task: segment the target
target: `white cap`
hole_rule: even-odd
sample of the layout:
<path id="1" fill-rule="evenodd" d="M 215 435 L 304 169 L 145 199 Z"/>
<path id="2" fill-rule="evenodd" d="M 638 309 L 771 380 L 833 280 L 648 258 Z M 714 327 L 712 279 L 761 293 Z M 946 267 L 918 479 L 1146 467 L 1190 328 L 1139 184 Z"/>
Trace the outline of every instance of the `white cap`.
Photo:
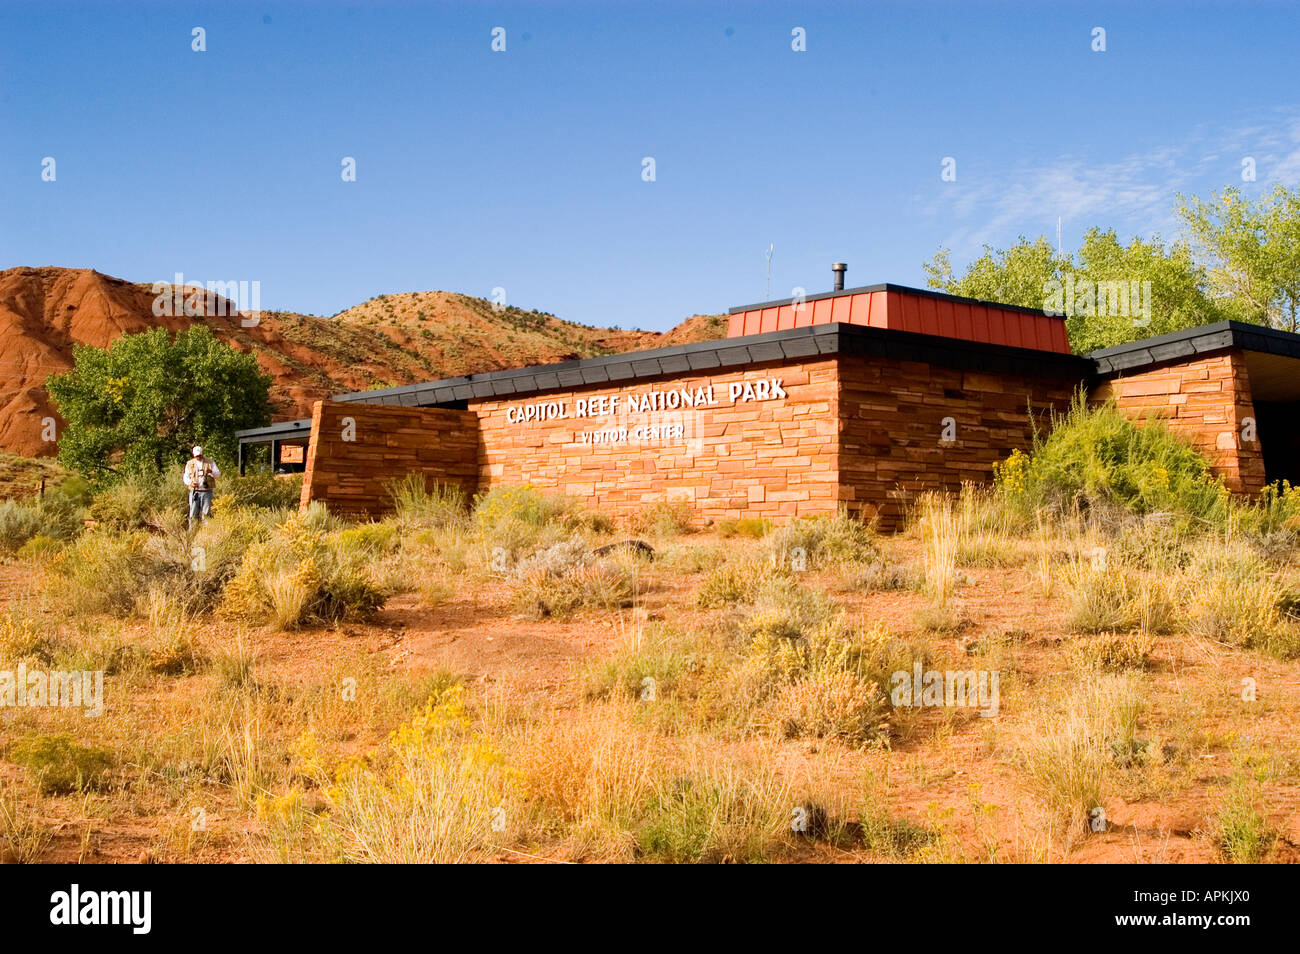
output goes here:
<path id="1" fill-rule="evenodd" d="M 192 449 L 192 456 L 197 457 L 202 456 L 203 450 L 201 446 L 195 445 Z"/>

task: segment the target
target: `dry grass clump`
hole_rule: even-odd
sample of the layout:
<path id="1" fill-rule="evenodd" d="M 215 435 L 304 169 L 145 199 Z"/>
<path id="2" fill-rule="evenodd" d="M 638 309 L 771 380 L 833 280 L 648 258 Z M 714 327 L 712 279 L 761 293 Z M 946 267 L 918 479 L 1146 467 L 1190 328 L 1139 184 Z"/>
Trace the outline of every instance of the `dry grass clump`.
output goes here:
<path id="1" fill-rule="evenodd" d="M 1135 630 L 1147 635 L 1167 632 L 1173 627 L 1175 608 L 1169 583 L 1165 578 L 1145 574 L 1139 568 L 1112 560 L 1104 562 L 1074 558 L 1062 567 L 1060 577 L 1066 596 L 1066 616 L 1068 624 L 1076 632 L 1095 634 Z"/>
<path id="2" fill-rule="evenodd" d="M 635 534 L 665 537 L 679 536 L 691 532 L 695 521 L 694 509 L 690 503 L 682 501 L 669 501 L 663 500 L 651 503 L 643 507 L 634 515 L 625 518 L 623 522 L 628 531 Z"/>
<path id="3" fill-rule="evenodd" d="M 1286 659 L 1300 653 L 1300 631 L 1284 611 L 1294 603 L 1294 597 L 1270 565 L 1248 545 L 1238 540 L 1210 539 L 1198 547 L 1178 586 L 1185 595 L 1182 610 L 1187 633 L 1218 643 L 1245 649 L 1259 649 Z"/>
<path id="4" fill-rule="evenodd" d="M 1258 864 L 1268 859 L 1279 841 L 1279 832 L 1272 828 L 1259 807 L 1261 784 L 1266 775 L 1249 755 L 1234 757 L 1233 773 L 1229 785 L 1209 823 L 1207 833 L 1220 856 L 1226 862 L 1237 864 Z"/>
<path id="5" fill-rule="evenodd" d="M 558 844 L 564 854 L 577 860 L 685 863 L 762 862 L 778 857 L 795 837 L 790 819 L 800 802 L 789 783 L 764 763 L 721 757 L 693 741 L 676 750 L 637 724 L 631 704 L 607 704 L 573 722 L 542 721 L 527 727 L 512 748 L 529 792 L 533 833 Z"/>
<path id="6" fill-rule="evenodd" d="M 419 528 L 466 530 L 469 524 L 469 503 L 466 494 L 459 487 L 430 481 L 425 475 L 412 473 L 390 482 L 386 488 L 394 508 L 396 520 L 404 532 Z"/>
<path id="7" fill-rule="evenodd" d="M 702 544 L 690 544 L 682 542 L 671 542 L 657 551 L 655 560 L 656 564 L 681 575 L 696 575 L 711 571 L 727 560 L 727 554 L 724 548 L 716 545 Z"/>
<path id="8" fill-rule="evenodd" d="M 519 561 L 514 568 L 516 605 L 521 611 L 539 618 L 566 618 L 583 609 L 612 609 L 630 606 L 636 595 L 640 557 L 625 549 L 597 558 L 581 540 L 575 538 L 555 544 Z"/>
<path id="9" fill-rule="evenodd" d="M 658 701 L 673 694 L 681 678 L 696 667 L 698 649 L 689 633 L 656 624 L 643 631 L 637 630 L 629 634 L 625 644 L 611 658 L 589 664 L 584 669 L 584 689 L 587 699 L 639 699 L 645 701 Z"/>
<path id="10" fill-rule="evenodd" d="M 512 747 L 518 767 L 527 780 L 533 828 L 540 836 L 560 843 L 567 854 L 578 859 L 629 861 L 636 857 L 635 821 L 638 810 L 653 790 L 655 778 L 665 756 L 662 741 L 634 724 L 627 706 L 602 706 L 598 717 L 564 721 L 544 720 L 529 724 Z"/>
<path id="11" fill-rule="evenodd" d="M 768 861 L 780 853 L 783 843 L 790 837 L 792 815 L 799 807 L 788 784 L 764 765 L 738 763 L 731 759 L 700 757 L 687 774 L 670 778 L 659 777 L 638 821 L 636 834 L 638 849 L 646 860 L 668 863 L 748 863 Z"/>
<path id="12" fill-rule="evenodd" d="M 951 499 L 945 495 L 927 494 L 920 499 L 916 511 L 916 528 L 921 538 L 924 548 L 921 582 L 921 591 L 928 603 L 919 615 L 919 621 L 924 629 L 937 632 L 951 632 L 960 628 L 961 620 L 955 597 L 959 581 L 957 562 L 961 536 L 960 520 Z"/>
<path id="13" fill-rule="evenodd" d="M 1040 800 L 1052 824 L 1066 837 L 1067 846 L 1083 834 L 1098 809 L 1104 812 L 1104 800 L 1117 763 L 1126 764 L 1145 747 L 1137 738 L 1138 722 L 1143 706 L 1134 676 L 1105 674 L 1088 678 L 1069 693 L 1062 712 L 1044 711 L 1038 715 L 1038 723 L 1020 745 L 1020 758 L 1031 792 Z"/>
<path id="14" fill-rule="evenodd" d="M 27 864 L 38 863 L 53 840 L 54 833 L 41 818 L 40 801 L 35 809 L 26 809 L 17 797 L 2 793 L 0 797 L 0 863 Z"/>
<path id="15" fill-rule="evenodd" d="M 1126 670 L 1144 670 L 1149 667 L 1155 646 L 1155 638 L 1149 634 L 1140 631 L 1129 633 L 1105 633 L 1075 644 L 1074 649 L 1075 655 L 1082 666 L 1108 672 L 1122 672 Z"/>
<path id="16" fill-rule="evenodd" d="M 765 548 L 774 566 L 786 572 L 800 572 L 834 565 L 871 563 L 878 557 L 879 549 L 875 535 L 870 528 L 841 508 L 835 516 L 820 515 L 795 518 L 784 526 L 769 533 L 764 540 Z"/>
<path id="17" fill-rule="evenodd" d="M 857 564 L 846 567 L 833 584 L 837 590 L 844 593 L 882 591 L 899 591 L 919 589 L 922 580 L 915 571 L 904 565 L 880 561 L 866 564 Z"/>
<path id="18" fill-rule="evenodd" d="M 315 782 L 325 803 L 321 812 L 309 812 L 299 789 L 277 798 L 261 797 L 257 810 L 281 855 L 302 851 L 315 860 L 373 863 L 456 863 L 485 859 L 488 853 L 511 839 L 511 832 L 522 820 L 522 776 L 507 764 L 505 754 L 491 738 L 475 728 L 465 708 L 462 688 L 454 685 L 395 730 L 381 751 L 370 760 L 347 760 L 329 772 L 323 763 L 314 736 L 306 733 L 295 746 L 299 773 Z"/>
<path id="19" fill-rule="evenodd" d="M 632 605 L 636 590 L 635 576 L 616 560 L 606 558 L 592 563 L 574 567 L 561 573 L 553 573 L 543 569 L 536 570 L 521 579 L 516 589 L 516 604 L 519 609 L 538 618 L 568 618 L 581 609 L 615 609 Z"/>
<path id="20" fill-rule="evenodd" d="M 1024 525 L 1022 518 L 996 489 L 968 484 L 963 485 L 956 502 L 956 518 L 957 548 L 955 560 L 959 566 L 1008 566 L 1018 558 L 1014 534 Z"/>
<path id="21" fill-rule="evenodd" d="M 700 608 L 712 608 L 723 607 L 753 600 L 763 580 L 776 575 L 768 562 L 750 557 L 728 561 L 709 571 L 697 587 L 692 598 L 695 605 Z"/>
<path id="22" fill-rule="evenodd" d="M 314 507 L 290 517 L 267 538 L 250 545 L 238 570 L 225 588 L 222 609 L 231 616 L 262 623 L 285 631 L 312 621 L 332 621 L 365 617 L 384 604 L 386 593 L 367 573 L 367 550 L 365 544 L 324 529 L 331 524 L 324 510 Z"/>

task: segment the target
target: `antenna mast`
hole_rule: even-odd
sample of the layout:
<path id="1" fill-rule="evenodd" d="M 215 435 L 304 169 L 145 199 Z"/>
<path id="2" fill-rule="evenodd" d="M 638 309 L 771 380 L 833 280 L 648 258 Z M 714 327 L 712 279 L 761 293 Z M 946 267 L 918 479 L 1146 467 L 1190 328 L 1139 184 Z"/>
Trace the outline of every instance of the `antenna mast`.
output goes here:
<path id="1" fill-rule="evenodd" d="M 774 252 L 774 245 L 770 243 L 768 248 L 765 253 L 767 264 L 766 280 L 765 285 L 764 301 L 770 301 L 770 290 L 771 264 Z"/>

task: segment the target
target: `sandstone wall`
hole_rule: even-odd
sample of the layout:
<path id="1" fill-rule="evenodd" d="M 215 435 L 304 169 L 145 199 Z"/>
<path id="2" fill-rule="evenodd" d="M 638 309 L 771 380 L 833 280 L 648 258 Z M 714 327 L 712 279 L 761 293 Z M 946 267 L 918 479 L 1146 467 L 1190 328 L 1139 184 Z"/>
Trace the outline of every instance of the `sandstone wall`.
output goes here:
<path id="1" fill-rule="evenodd" d="M 802 363 L 751 366 L 742 371 L 632 381 L 519 399 L 470 402 L 469 410 L 478 414 L 482 435 L 481 487 L 527 483 L 551 492 L 569 495 L 613 515 L 629 515 L 657 500 L 685 501 L 704 519 L 765 515 L 782 521 L 796 515 L 834 512 L 839 497 L 837 436 L 838 390 L 835 359 Z M 649 411 L 629 407 L 630 402 L 670 391 L 698 392 L 712 386 L 715 403 Z M 551 401 L 563 402 L 567 416 L 518 424 L 509 418 L 523 409 Z M 597 401 L 595 416 L 576 418 L 575 400 Z M 657 435 L 636 429 L 656 426 L 682 429 L 680 434 Z M 599 401 L 618 397 L 617 409 L 602 414 Z M 734 401 L 730 398 L 733 383 L 743 390 Z M 774 396 L 773 380 L 786 396 Z"/>
<path id="2" fill-rule="evenodd" d="M 1230 351 L 1194 360 L 1172 363 L 1129 375 L 1121 375 L 1103 382 L 1091 395 L 1096 402 L 1113 397 L 1122 411 L 1136 417 L 1157 416 L 1209 459 L 1214 470 L 1234 493 L 1255 493 L 1265 485 L 1265 469 L 1259 440 L 1247 440 L 1246 420 L 1255 416 L 1244 355 L 1239 351 Z"/>
<path id="3" fill-rule="evenodd" d="M 963 482 L 985 483 L 992 479 L 993 465 L 1015 449 L 1028 450 L 1032 444 L 1031 410 L 1045 427 L 1049 411 L 1066 409 L 1079 382 L 1058 377 L 1031 377 L 984 371 L 966 371 L 920 362 L 844 357 L 840 366 L 840 497 L 852 510 L 877 519 L 882 530 L 900 529 L 908 507 L 919 493 L 936 490 L 959 491 Z"/>
<path id="4" fill-rule="evenodd" d="M 322 499 L 333 512 L 356 516 L 379 516 L 391 510 L 385 484 L 412 472 L 426 475 L 428 482 L 454 484 L 470 495 L 477 490 L 480 449 L 476 415 L 466 411 L 437 408 L 414 408 L 372 405 L 350 402 L 320 401 L 313 405 L 311 440 L 307 452 L 301 504 Z"/>

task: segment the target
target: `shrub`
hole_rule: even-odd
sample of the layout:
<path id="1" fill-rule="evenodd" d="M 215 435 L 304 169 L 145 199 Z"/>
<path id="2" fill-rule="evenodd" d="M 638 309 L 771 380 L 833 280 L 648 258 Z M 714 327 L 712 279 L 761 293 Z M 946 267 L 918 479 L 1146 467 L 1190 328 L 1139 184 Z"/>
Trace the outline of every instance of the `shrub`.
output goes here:
<path id="1" fill-rule="evenodd" d="M 834 517 L 822 515 L 795 518 L 766 537 L 766 546 L 774 565 L 792 570 L 814 569 L 836 564 L 873 561 L 879 555 L 874 535 L 868 527 L 842 509 Z"/>
<path id="2" fill-rule="evenodd" d="M 72 538 L 81 528 L 80 512 L 50 494 L 46 499 L 33 501 L 0 500 L 0 555 L 10 555 L 20 552 L 29 542 L 38 537 L 53 541 L 63 541 Z M 44 548 L 48 545 L 37 545 Z"/>
<path id="3" fill-rule="evenodd" d="M 774 709 L 785 737 L 794 738 L 804 736 L 840 738 L 850 743 L 860 743 L 873 739 L 887 729 L 885 700 L 876 683 L 867 681 L 855 672 L 820 669 L 781 688 L 774 702 Z"/>
<path id="4" fill-rule="evenodd" d="M 8 749 L 8 758 L 25 769 L 31 779 L 44 794 L 65 794 L 105 788 L 107 781 L 106 777 L 114 764 L 112 753 L 104 749 L 82 746 L 73 742 L 67 734 L 37 734 L 28 736 L 13 743 Z"/>
<path id="5" fill-rule="evenodd" d="M 1234 514 L 1242 531 L 1264 538 L 1281 537 L 1289 543 L 1300 533 L 1300 487 L 1294 487 L 1286 480 L 1267 485 L 1252 503 L 1237 505 Z"/>
<path id="6" fill-rule="evenodd" d="M 344 553 L 370 557 L 377 556 L 392 550 L 398 543 L 397 527 L 391 522 L 384 521 L 357 524 L 338 531 L 332 539 Z"/>
<path id="7" fill-rule="evenodd" d="M 231 615 L 269 624 L 280 629 L 293 629 L 311 621 L 332 622 L 366 617 L 383 605 L 387 594 L 364 573 L 364 551 L 340 542 L 338 533 L 328 533 L 321 528 L 330 522 L 323 514 L 310 510 L 292 516 L 274 530 L 269 538 L 255 542 L 248 548 L 238 570 L 224 589 L 222 607 Z"/>
<path id="8" fill-rule="evenodd" d="M 467 553 L 469 563 L 493 573 L 508 572 L 520 555 L 535 547 L 546 545 L 569 536 L 576 531 L 591 530 L 593 516 L 571 508 L 570 502 L 561 498 L 544 495 L 530 487 L 499 487 L 476 498 L 471 524 L 473 544 Z M 599 515 L 593 515 L 598 521 L 607 520 Z"/>
<path id="9" fill-rule="evenodd" d="M 57 644 L 50 626 L 33 608 L 15 600 L 8 605 L 0 615 L 0 662 L 13 663 L 23 659 L 34 659 L 45 665 L 53 661 Z"/>
<path id="10" fill-rule="evenodd" d="M 501 822 L 518 817 L 522 780 L 493 740 L 474 728 L 465 710 L 462 687 L 453 685 L 391 734 L 373 769 L 359 760 L 349 760 L 332 773 L 323 768 L 313 735 L 305 735 L 297 745 L 297 772 L 313 780 L 323 794 L 328 810 L 315 817 L 314 826 L 333 861 L 373 863 L 454 863 L 480 859 L 488 848 L 510 838 Z M 292 828 L 301 805 L 281 805 L 259 798 L 258 813 L 271 828 Z"/>
<path id="11" fill-rule="evenodd" d="M 629 531 L 635 534 L 659 536 L 677 536 L 690 532 L 692 528 L 694 513 L 690 504 L 685 502 L 656 501 L 639 509 L 637 513 L 624 521 Z"/>
<path id="12" fill-rule="evenodd" d="M 303 478 L 302 474 L 282 475 L 256 473 L 242 476 L 223 477 L 218 483 L 217 493 L 214 499 L 214 513 L 220 513 L 228 508 L 245 508 L 283 510 L 296 509 L 300 501 Z"/>
<path id="13" fill-rule="evenodd" d="M 268 537 L 270 530 L 264 515 L 247 508 L 222 510 L 207 521 L 193 534 L 187 529 L 185 519 L 176 514 L 162 515 L 163 532 L 152 538 L 146 547 L 146 559 L 138 585 L 137 606 L 148 605 L 151 617 L 157 614 L 157 607 L 167 606 L 170 612 L 186 616 L 212 611 L 220 602 L 224 588 L 237 572 L 250 546 Z"/>
<path id="14" fill-rule="evenodd" d="M 770 519 L 763 517 L 744 517 L 740 518 L 728 518 L 719 522 L 718 527 L 719 534 L 725 538 L 737 536 L 753 539 L 760 539 L 768 534 L 773 528 L 773 524 Z"/>
<path id="15" fill-rule="evenodd" d="M 846 618 L 834 602 L 817 592 L 803 589 L 790 579 L 778 578 L 766 582 L 755 597 L 752 610 L 740 628 L 749 642 L 747 656 L 729 704 L 739 710 L 766 708 L 784 736 L 836 737 L 850 744 L 863 744 L 883 737 L 888 731 L 889 704 L 881 687 L 888 684 L 890 672 L 910 664 L 910 657 L 904 664 L 902 646 L 878 626 L 868 628 Z"/>
<path id="16" fill-rule="evenodd" d="M 58 599 L 68 610 L 84 613 L 106 612 L 125 617 L 136 612 L 150 571 L 150 559 L 146 552 L 147 536 L 140 532 L 113 532 L 97 529 L 84 534 L 56 555 L 51 565 L 53 572 L 62 579 Z"/>
<path id="17" fill-rule="evenodd" d="M 1113 402 L 1091 407 L 1081 391 L 1063 417 L 1055 418 L 1046 437 L 1036 436 L 1031 456 L 1015 451 L 995 470 L 998 484 L 1004 494 L 1028 514 L 1041 506 L 1068 513 L 1074 508 L 1101 509 L 1109 506 L 1135 513 L 1175 511 L 1218 523 L 1227 513 L 1228 494 L 1221 482 L 1212 476 L 1208 461 L 1154 418 L 1139 425 L 1123 416 Z"/>
<path id="18" fill-rule="evenodd" d="M 43 534 L 39 534 L 27 540 L 18 551 L 16 555 L 20 560 L 29 561 L 39 561 L 51 556 L 59 551 L 63 545 L 62 541 Z"/>
<path id="19" fill-rule="evenodd" d="M 42 533 L 44 525 L 38 508 L 25 502 L 7 500 L 0 502 L 0 551 L 9 554 L 15 553 L 31 539 Z"/>
<path id="20" fill-rule="evenodd" d="M 571 538 L 540 549 L 516 563 L 512 570 L 513 576 L 517 579 L 523 579 L 537 575 L 558 577 L 593 562 L 591 552 L 584 542 L 576 538 Z"/>
<path id="21" fill-rule="evenodd" d="M 558 572 L 542 567 L 527 572 L 516 585 L 515 600 L 520 611 L 541 618 L 567 618 L 580 609 L 598 608 L 609 609 L 631 606 L 635 592 L 635 580 L 627 568 L 612 558 L 604 558 L 593 562 L 579 564 Z"/>
<path id="22" fill-rule="evenodd" d="M 473 512 L 475 524 L 481 535 L 491 537 L 504 526 L 516 522 L 533 527 L 541 527 L 561 519 L 570 509 L 569 503 L 560 498 L 543 494 L 530 486 L 516 487 L 498 487 L 476 497 Z"/>
<path id="23" fill-rule="evenodd" d="M 1257 553 L 1241 542 L 1210 540 L 1197 550 L 1182 578 L 1182 586 L 1188 595 L 1183 607 L 1184 621 L 1189 633 L 1218 642 L 1246 649 L 1261 649 L 1286 658 L 1300 651 L 1300 641 L 1293 623 L 1285 617 L 1284 610 L 1292 598 L 1270 567 Z"/>
<path id="24" fill-rule="evenodd" d="M 394 507 L 396 519 L 405 527 L 455 528 L 462 529 L 468 524 L 468 500 L 463 490 L 453 485 L 429 482 L 424 474 L 410 473 L 404 477 L 390 482 L 386 488 Z"/>
<path id="25" fill-rule="evenodd" d="M 158 475 L 131 474 L 122 478 L 98 491 L 89 505 L 88 513 L 91 518 L 109 528 L 128 531 L 147 528 L 156 524 L 155 513 L 159 511 L 180 514 L 188 514 L 188 493 L 177 470 L 174 476 L 166 473 Z"/>
<path id="26" fill-rule="evenodd" d="M 907 858 L 916 854 L 935 840 L 935 834 L 929 829 L 904 818 L 891 818 L 879 797 L 868 797 L 859 811 L 859 823 L 863 845 L 870 851 L 892 858 Z"/>
<path id="27" fill-rule="evenodd" d="M 724 563 L 708 572 L 692 596 L 695 605 L 702 608 L 713 608 L 751 600 L 755 595 L 762 580 L 773 575 L 773 571 L 764 561 L 749 559 Z"/>

